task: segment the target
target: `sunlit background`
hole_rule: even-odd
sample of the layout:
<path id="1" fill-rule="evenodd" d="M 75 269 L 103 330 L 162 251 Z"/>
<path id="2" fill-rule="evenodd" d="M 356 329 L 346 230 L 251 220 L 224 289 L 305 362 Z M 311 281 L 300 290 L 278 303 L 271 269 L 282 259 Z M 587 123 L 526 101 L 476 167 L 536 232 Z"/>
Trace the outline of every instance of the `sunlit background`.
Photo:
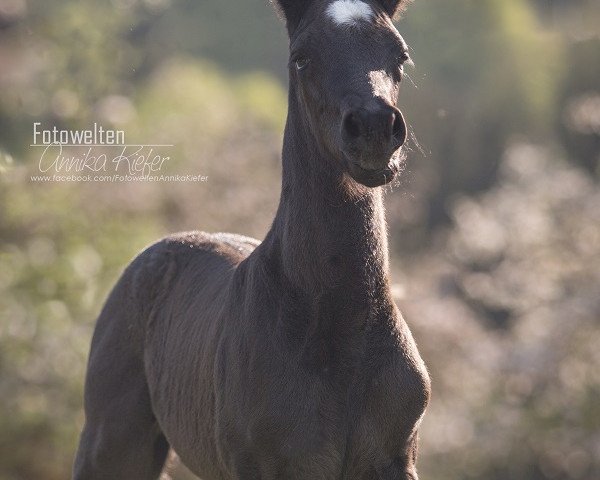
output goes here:
<path id="1" fill-rule="evenodd" d="M 411 126 L 409 164 L 401 180 L 386 193 L 395 297 L 412 329 L 433 377 L 433 398 L 422 428 L 419 469 L 423 480 L 600 479 L 600 7 L 598 0 L 417 0 L 397 25 L 410 46 L 415 64 L 405 80 L 399 104 Z M 275 211 L 280 185 L 280 148 L 286 109 L 286 36 L 267 0 L 0 0 L 0 480 L 68 479 L 82 419 L 82 384 L 93 323 L 102 303 L 121 270 L 140 249 L 170 231 L 198 229 L 237 232 L 263 238 Z M 95 123 L 124 130 L 130 143 L 171 144 L 169 173 L 209 175 L 206 183 L 32 183 L 39 151 L 31 146 L 33 121 L 77 130 Z M 174 480 L 194 478 L 175 463 L 170 470 Z"/>

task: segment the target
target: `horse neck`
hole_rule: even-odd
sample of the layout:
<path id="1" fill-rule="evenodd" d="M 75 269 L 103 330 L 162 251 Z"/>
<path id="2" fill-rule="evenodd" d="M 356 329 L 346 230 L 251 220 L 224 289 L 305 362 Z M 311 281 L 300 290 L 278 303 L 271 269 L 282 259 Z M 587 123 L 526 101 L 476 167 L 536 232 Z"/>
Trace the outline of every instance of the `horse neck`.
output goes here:
<path id="1" fill-rule="evenodd" d="M 319 298 L 333 299 L 336 304 L 354 305 L 356 310 L 363 311 L 383 296 L 389 299 L 387 239 L 381 188 L 369 189 L 355 184 L 345 177 L 337 161 L 324 153 L 310 127 L 303 121 L 293 94 L 291 92 L 288 117 L 284 138 L 282 191 L 279 207 L 271 230 L 265 243 L 270 246 L 269 255 L 273 256 L 286 283 L 296 290 L 318 302 Z"/>

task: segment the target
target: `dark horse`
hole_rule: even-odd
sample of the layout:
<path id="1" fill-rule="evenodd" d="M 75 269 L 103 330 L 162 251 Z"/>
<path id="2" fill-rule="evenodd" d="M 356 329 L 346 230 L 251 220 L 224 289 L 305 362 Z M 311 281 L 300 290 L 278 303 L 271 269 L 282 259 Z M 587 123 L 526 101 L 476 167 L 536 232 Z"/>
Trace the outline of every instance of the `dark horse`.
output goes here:
<path id="1" fill-rule="evenodd" d="M 289 111 L 284 140 L 282 194 L 276 218 L 263 243 L 233 234 L 184 233 L 171 236 L 151 246 L 131 263 L 110 295 L 99 318 L 93 339 L 85 388 L 86 419 L 74 468 L 75 479 L 156 479 L 159 475 L 171 446 L 189 468 L 204 480 L 263 480 L 284 479 L 337 480 L 416 479 L 417 429 L 429 399 L 430 379 L 409 331 L 390 294 L 386 231 L 381 186 L 393 180 L 401 167 L 407 125 L 396 105 L 404 62 L 408 60 L 407 47 L 390 20 L 404 2 L 397 0 L 277 0 L 290 34 Z"/>

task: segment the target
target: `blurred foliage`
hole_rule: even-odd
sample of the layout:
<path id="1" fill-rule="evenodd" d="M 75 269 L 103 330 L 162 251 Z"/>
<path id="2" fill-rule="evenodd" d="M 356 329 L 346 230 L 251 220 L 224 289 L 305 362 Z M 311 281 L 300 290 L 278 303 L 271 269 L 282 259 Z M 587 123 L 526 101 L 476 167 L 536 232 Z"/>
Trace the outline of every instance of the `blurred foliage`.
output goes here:
<path id="1" fill-rule="evenodd" d="M 431 369 L 434 381 L 434 398 L 423 426 L 420 468 L 423 478 L 568 479 L 594 480 L 600 477 L 599 367 L 600 279 L 600 195 L 599 190 L 600 126 L 600 4 L 593 0 L 418 0 L 398 26 L 412 48 L 416 68 L 409 70 L 399 102 L 412 128 L 408 172 L 387 195 L 388 219 L 395 253 L 394 290 Z M 286 107 L 285 79 L 287 50 L 284 29 L 266 0 L 237 2 L 178 0 L 0 0 L 0 480 L 67 479 L 82 420 L 81 391 L 92 324 L 111 285 L 135 252 L 169 231 L 196 229 L 237 232 L 261 238 L 270 224 L 279 196 L 281 139 Z M 33 121 L 62 128 L 84 128 L 95 122 L 125 130 L 129 142 L 175 144 L 164 152 L 172 157 L 164 174 L 207 174 L 207 183 L 30 183 L 39 151 L 29 147 Z M 170 470 L 175 479 L 194 478 L 173 460 Z"/>
<path id="2" fill-rule="evenodd" d="M 562 114 L 557 122 L 559 131 L 565 147 L 572 153 L 574 160 L 583 166 L 600 179 L 600 60 L 600 36 L 579 40 L 569 45 L 568 57 L 573 68 L 569 70 L 563 82 L 559 100 L 559 107 Z"/>
<path id="3" fill-rule="evenodd" d="M 521 0 L 491 0 L 480 2 L 469 0 L 431 0 L 427 2 L 415 2 L 405 21 L 400 23 L 400 30 L 413 48 L 412 54 L 416 67 L 410 74 L 399 102 L 405 109 L 424 155 L 414 167 L 429 188 L 418 192 L 424 217 L 416 217 L 415 221 L 427 229 L 415 238 L 418 246 L 428 237 L 429 228 L 447 219 L 447 201 L 457 191 L 475 192 L 488 187 L 495 181 L 499 162 L 507 138 L 525 131 L 535 139 L 548 132 L 556 115 L 556 91 L 564 66 L 564 47 L 556 34 L 552 34 L 541 27 L 531 8 Z"/>
<path id="4" fill-rule="evenodd" d="M 468 478 L 505 479 L 595 479 L 600 477 L 600 268 L 600 188 L 581 170 L 557 160 L 550 150 L 526 144 L 515 144 L 507 152 L 501 165 L 499 183 L 483 196 L 458 198 L 451 209 L 455 226 L 438 234 L 441 247 L 413 260 L 403 269 L 405 290 L 399 302 L 415 334 L 432 374 L 434 397 L 421 431 L 424 458 L 421 464 L 424 478 L 464 479 Z"/>
<path id="5" fill-rule="evenodd" d="M 78 430 L 82 426 L 81 405 L 81 391 L 93 321 L 110 285 L 126 263 L 158 230 L 150 218 L 138 217 L 133 224 L 127 222 L 127 216 L 114 208 L 103 208 L 84 199 L 78 187 L 30 185 L 25 172 L 13 171 L 0 178 L 0 331 L 0 479 L 66 479 Z"/>

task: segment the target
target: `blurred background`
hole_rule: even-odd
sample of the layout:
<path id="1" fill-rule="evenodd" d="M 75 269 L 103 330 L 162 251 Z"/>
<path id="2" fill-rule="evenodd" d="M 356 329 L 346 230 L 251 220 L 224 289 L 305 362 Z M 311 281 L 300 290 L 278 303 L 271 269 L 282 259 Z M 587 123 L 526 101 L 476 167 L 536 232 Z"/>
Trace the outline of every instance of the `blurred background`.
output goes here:
<path id="1" fill-rule="evenodd" d="M 399 102 L 412 130 L 408 168 L 399 182 L 387 190 L 387 208 L 393 264 L 394 295 L 412 329 L 433 378 L 433 398 L 422 428 L 419 468 L 423 480 L 600 479 L 600 1 L 590 0 L 417 0 L 397 25 L 411 47 L 415 67 L 409 70 Z M 82 385 L 93 324 L 106 295 L 126 264 L 139 250 L 167 232 L 195 229 L 238 232 L 263 239 L 277 206 L 280 182 L 280 149 L 285 118 L 287 44 L 284 29 L 266 0 L 0 0 L 0 480 L 68 479 L 82 420 Z M 207 183 L 31 183 L 41 152 L 31 147 L 33 122 L 77 130 L 96 123 L 124 130 L 129 143 L 171 143 L 169 173 L 209 175 Z M 194 478 L 175 462 L 170 468 L 173 479 Z"/>

